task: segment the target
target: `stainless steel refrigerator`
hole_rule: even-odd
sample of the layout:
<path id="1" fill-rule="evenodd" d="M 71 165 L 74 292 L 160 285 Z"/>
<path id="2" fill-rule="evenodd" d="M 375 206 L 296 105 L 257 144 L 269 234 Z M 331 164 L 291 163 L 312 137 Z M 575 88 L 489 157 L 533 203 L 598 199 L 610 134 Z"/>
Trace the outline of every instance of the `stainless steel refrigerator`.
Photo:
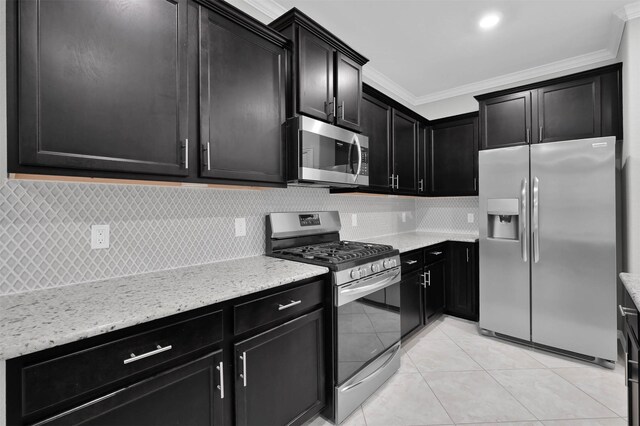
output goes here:
<path id="1" fill-rule="evenodd" d="M 598 362 L 615 361 L 617 357 L 616 266 L 617 221 L 616 216 L 616 141 L 614 137 L 606 137 L 537 144 L 481 151 L 479 155 L 480 259 L 480 328 L 487 331 L 594 358 Z"/>

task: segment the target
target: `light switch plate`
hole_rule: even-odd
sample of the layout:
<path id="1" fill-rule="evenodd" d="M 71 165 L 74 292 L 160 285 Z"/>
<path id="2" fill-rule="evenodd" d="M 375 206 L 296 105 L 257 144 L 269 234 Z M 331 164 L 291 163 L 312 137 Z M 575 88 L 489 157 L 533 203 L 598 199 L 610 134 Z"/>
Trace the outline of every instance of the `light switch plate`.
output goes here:
<path id="1" fill-rule="evenodd" d="M 238 237 L 242 237 L 246 236 L 246 220 L 243 216 L 242 218 L 235 218 L 235 236 Z"/>
<path id="2" fill-rule="evenodd" d="M 110 244 L 110 225 L 91 225 L 91 249 L 100 249 L 109 248 Z"/>
<path id="3" fill-rule="evenodd" d="M 474 213 L 468 213 L 467 218 L 468 223 L 474 223 Z"/>
<path id="4" fill-rule="evenodd" d="M 353 213 L 351 216 L 351 222 L 353 227 L 357 227 L 358 225 L 358 223 L 357 214 Z"/>

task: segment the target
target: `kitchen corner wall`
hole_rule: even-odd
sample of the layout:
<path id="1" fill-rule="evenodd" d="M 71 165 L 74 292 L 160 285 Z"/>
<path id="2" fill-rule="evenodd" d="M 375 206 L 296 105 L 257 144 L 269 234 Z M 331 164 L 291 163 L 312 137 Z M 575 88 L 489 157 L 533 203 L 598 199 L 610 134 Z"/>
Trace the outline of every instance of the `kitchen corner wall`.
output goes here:
<path id="1" fill-rule="evenodd" d="M 344 195 L 331 195 L 327 189 L 301 188 L 258 190 L 229 190 L 133 185 L 119 185 L 0 180 L 0 295 L 192 265 L 263 254 L 265 249 L 265 215 L 271 211 L 340 210 L 343 227 L 341 234 L 344 239 L 356 239 L 414 230 L 416 226 L 415 215 L 415 202 L 412 198 Z M 109 224 L 111 245 L 108 249 L 91 250 L 90 245 L 90 227 L 94 224 Z M 234 221 L 237 216 L 246 218 L 247 236 L 235 238 Z M 352 226 L 352 213 L 357 213 L 357 227 Z"/>
<path id="2" fill-rule="evenodd" d="M 453 233 L 478 233 L 478 219 L 479 201 L 478 197 L 456 197 L 454 198 L 420 198 L 416 199 L 416 230 L 421 231 Z M 473 214 L 473 221 L 469 223 L 468 218 L 469 213 Z"/>

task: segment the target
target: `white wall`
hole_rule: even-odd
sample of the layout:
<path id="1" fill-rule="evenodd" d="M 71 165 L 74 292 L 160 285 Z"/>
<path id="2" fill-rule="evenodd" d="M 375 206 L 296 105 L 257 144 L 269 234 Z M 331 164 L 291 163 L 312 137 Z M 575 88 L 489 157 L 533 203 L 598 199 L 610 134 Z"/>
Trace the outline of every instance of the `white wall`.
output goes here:
<path id="1" fill-rule="evenodd" d="M 632 273 L 640 273 L 640 118 L 640 17 L 627 22 L 625 28 L 617 60 L 623 61 L 623 128 L 624 136 L 622 160 L 623 222 L 623 270 Z"/>

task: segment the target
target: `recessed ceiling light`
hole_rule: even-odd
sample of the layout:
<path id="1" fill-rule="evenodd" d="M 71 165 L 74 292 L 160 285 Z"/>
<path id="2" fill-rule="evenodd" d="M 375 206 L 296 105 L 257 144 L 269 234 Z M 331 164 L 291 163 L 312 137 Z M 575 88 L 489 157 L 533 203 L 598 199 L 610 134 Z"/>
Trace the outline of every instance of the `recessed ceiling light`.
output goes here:
<path id="1" fill-rule="evenodd" d="M 499 14 L 495 13 L 490 13 L 485 15 L 480 19 L 479 24 L 480 28 L 486 30 L 490 29 L 494 27 L 499 23 L 500 19 L 501 19 Z"/>

